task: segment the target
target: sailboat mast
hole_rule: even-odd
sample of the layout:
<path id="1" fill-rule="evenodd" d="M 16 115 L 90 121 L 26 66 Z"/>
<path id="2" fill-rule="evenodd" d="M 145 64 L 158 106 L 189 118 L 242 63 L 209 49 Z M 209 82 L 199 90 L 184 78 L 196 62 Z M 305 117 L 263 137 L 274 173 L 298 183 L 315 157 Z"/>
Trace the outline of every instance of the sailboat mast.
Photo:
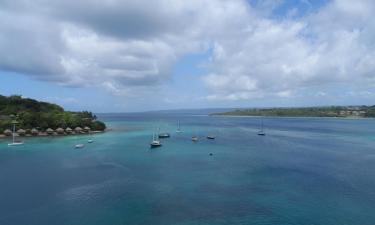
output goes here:
<path id="1" fill-rule="evenodd" d="M 13 123 L 13 127 L 12 138 L 14 144 L 15 141 L 15 123 Z"/>

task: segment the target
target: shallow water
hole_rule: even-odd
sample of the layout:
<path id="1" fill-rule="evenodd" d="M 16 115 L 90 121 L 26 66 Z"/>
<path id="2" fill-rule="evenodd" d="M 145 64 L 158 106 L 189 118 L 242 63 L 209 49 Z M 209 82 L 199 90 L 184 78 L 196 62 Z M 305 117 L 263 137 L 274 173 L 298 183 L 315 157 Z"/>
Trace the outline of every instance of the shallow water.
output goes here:
<path id="1" fill-rule="evenodd" d="M 41 138 L 25 138 L 25 146 L 7 147 L 5 139 L 0 141 L 0 225 L 26 224 L 31 225 L 55 225 L 168 224 L 188 225 L 197 224 L 243 224 L 338 225 L 371 225 L 375 224 L 375 120 L 369 119 L 356 120 L 328 118 L 264 118 L 266 136 L 256 136 L 261 119 L 254 117 L 214 117 L 181 113 L 169 114 L 140 114 L 100 115 L 113 131 L 93 136 L 95 142 L 82 149 L 74 149 L 74 144 L 87 142 L 88 136 Z M 157 125 L 164 132 L 171 132 L 171 139 L 162 139 L 163 147 L 149 150 L 149 142 Z M 208 140 L 203 137 L 209 134 L 217 135 L 217 140 Z M 191 141 L 192 134 L 202 137 L 196 144 Z M 178 119 L 181 123 L 182 133 L 175 133 Z"/>

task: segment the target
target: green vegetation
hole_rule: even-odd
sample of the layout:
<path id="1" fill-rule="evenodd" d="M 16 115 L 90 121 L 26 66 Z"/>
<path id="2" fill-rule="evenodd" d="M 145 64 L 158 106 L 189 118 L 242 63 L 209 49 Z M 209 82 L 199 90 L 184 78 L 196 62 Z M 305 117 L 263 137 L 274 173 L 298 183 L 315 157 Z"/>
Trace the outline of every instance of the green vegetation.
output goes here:
<path id="1" fill-rule="evenodd" d="M 64 111 L 64 109 L 58 105 L 49 103 L 36 101 L 36 100 L 14 95 L 8 97 L 0 95 L 0 134 L 6 129 L 11 129 L 12 120 L 14 119 L 18 122 L 17 126 L 18 128 L 27 129 L 37 128 L 43 130 L 50 128 L 55 129 L 59 127 L 64 128 L 71 127 L 71 128 L 88 126 L 93 130 L 104 130 L 107 126 L 102 122 L 96 120 L 97 116 L 88 111 L 78 112 L 72 112 Z"/>
<path id="2" fill-rule="evenodd" d="M 215 113 L 211 115 L 246 116 L 278 116 L 301 117 L 375 117 L 375 105 L 373 106 L 340 106 L 318 107 L 311 107 L 289 108 L 279 108 L 243 109 L 238 109 L 234 111 L 219 113 Z"/>

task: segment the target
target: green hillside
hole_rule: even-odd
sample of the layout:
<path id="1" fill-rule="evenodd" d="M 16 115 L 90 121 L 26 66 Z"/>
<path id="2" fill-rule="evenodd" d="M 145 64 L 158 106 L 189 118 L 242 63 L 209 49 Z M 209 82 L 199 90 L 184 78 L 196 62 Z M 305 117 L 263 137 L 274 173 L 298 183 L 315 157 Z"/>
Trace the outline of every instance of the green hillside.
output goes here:
<path id="1" fill-rule="evenodd" d="M 36 128 L 42 130 L 49 128 L 55 129 L 59 127 L 63 128 L 70 127 L 72 128 L 77 127 L 83 127 L 87 126 L 94 130 L 104 130 L 107 126 L 102 122 L 96 120 L 96 116 L 92 113 L 87 111 L 75 112 L 64 111 L 62 107 L 58 105 L 45 102 L 41 102 L 33 99 L 25 98 L 15 95 L 9 97 L 0 95 L 0 132 L 2 133 L 5 129 L 9 129 L 12 125 L 12 121 L 17 121 L 17 128 L 28 129 Z"/>
<path id="2" fill-rule="evenodd" d="M 263 108 L 243 109 L 239 109 L 229 112 L 215 113 L 211 115 L 244 116 L 279 116 L 302 117 L 375 117 L 375 106 L 330 106 L 328 107 L 310 107 L 288 108 Z"/>

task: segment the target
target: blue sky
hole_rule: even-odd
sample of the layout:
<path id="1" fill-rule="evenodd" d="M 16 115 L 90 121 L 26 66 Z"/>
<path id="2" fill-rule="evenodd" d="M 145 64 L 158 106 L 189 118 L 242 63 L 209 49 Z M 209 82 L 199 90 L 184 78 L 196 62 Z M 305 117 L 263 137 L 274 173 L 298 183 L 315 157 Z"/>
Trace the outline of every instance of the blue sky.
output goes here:
<path id="1" fill-rule="evenodd" d="M 17 94 L 62 105 L 68 110 L 90 110 L 96 112 L 119 112 L 190 108 L 235 107 L 249 107 L 374 104 L 375 90 L 375 46 L 372 41 L 375 36 L 375 24 L 372 13 L 375 9 L 375 2 L 368 0 L 353 1 L 345 0 L 243 0 L 223 1 L 219 0 L 181 1 L 155 0 L 152 5 L 147 1 L 114 0 L 110 1 L 49 1 L 37 0 L 32 2 L 4 0 L 0 5 L 0 94 L 5 95 Z"/>

